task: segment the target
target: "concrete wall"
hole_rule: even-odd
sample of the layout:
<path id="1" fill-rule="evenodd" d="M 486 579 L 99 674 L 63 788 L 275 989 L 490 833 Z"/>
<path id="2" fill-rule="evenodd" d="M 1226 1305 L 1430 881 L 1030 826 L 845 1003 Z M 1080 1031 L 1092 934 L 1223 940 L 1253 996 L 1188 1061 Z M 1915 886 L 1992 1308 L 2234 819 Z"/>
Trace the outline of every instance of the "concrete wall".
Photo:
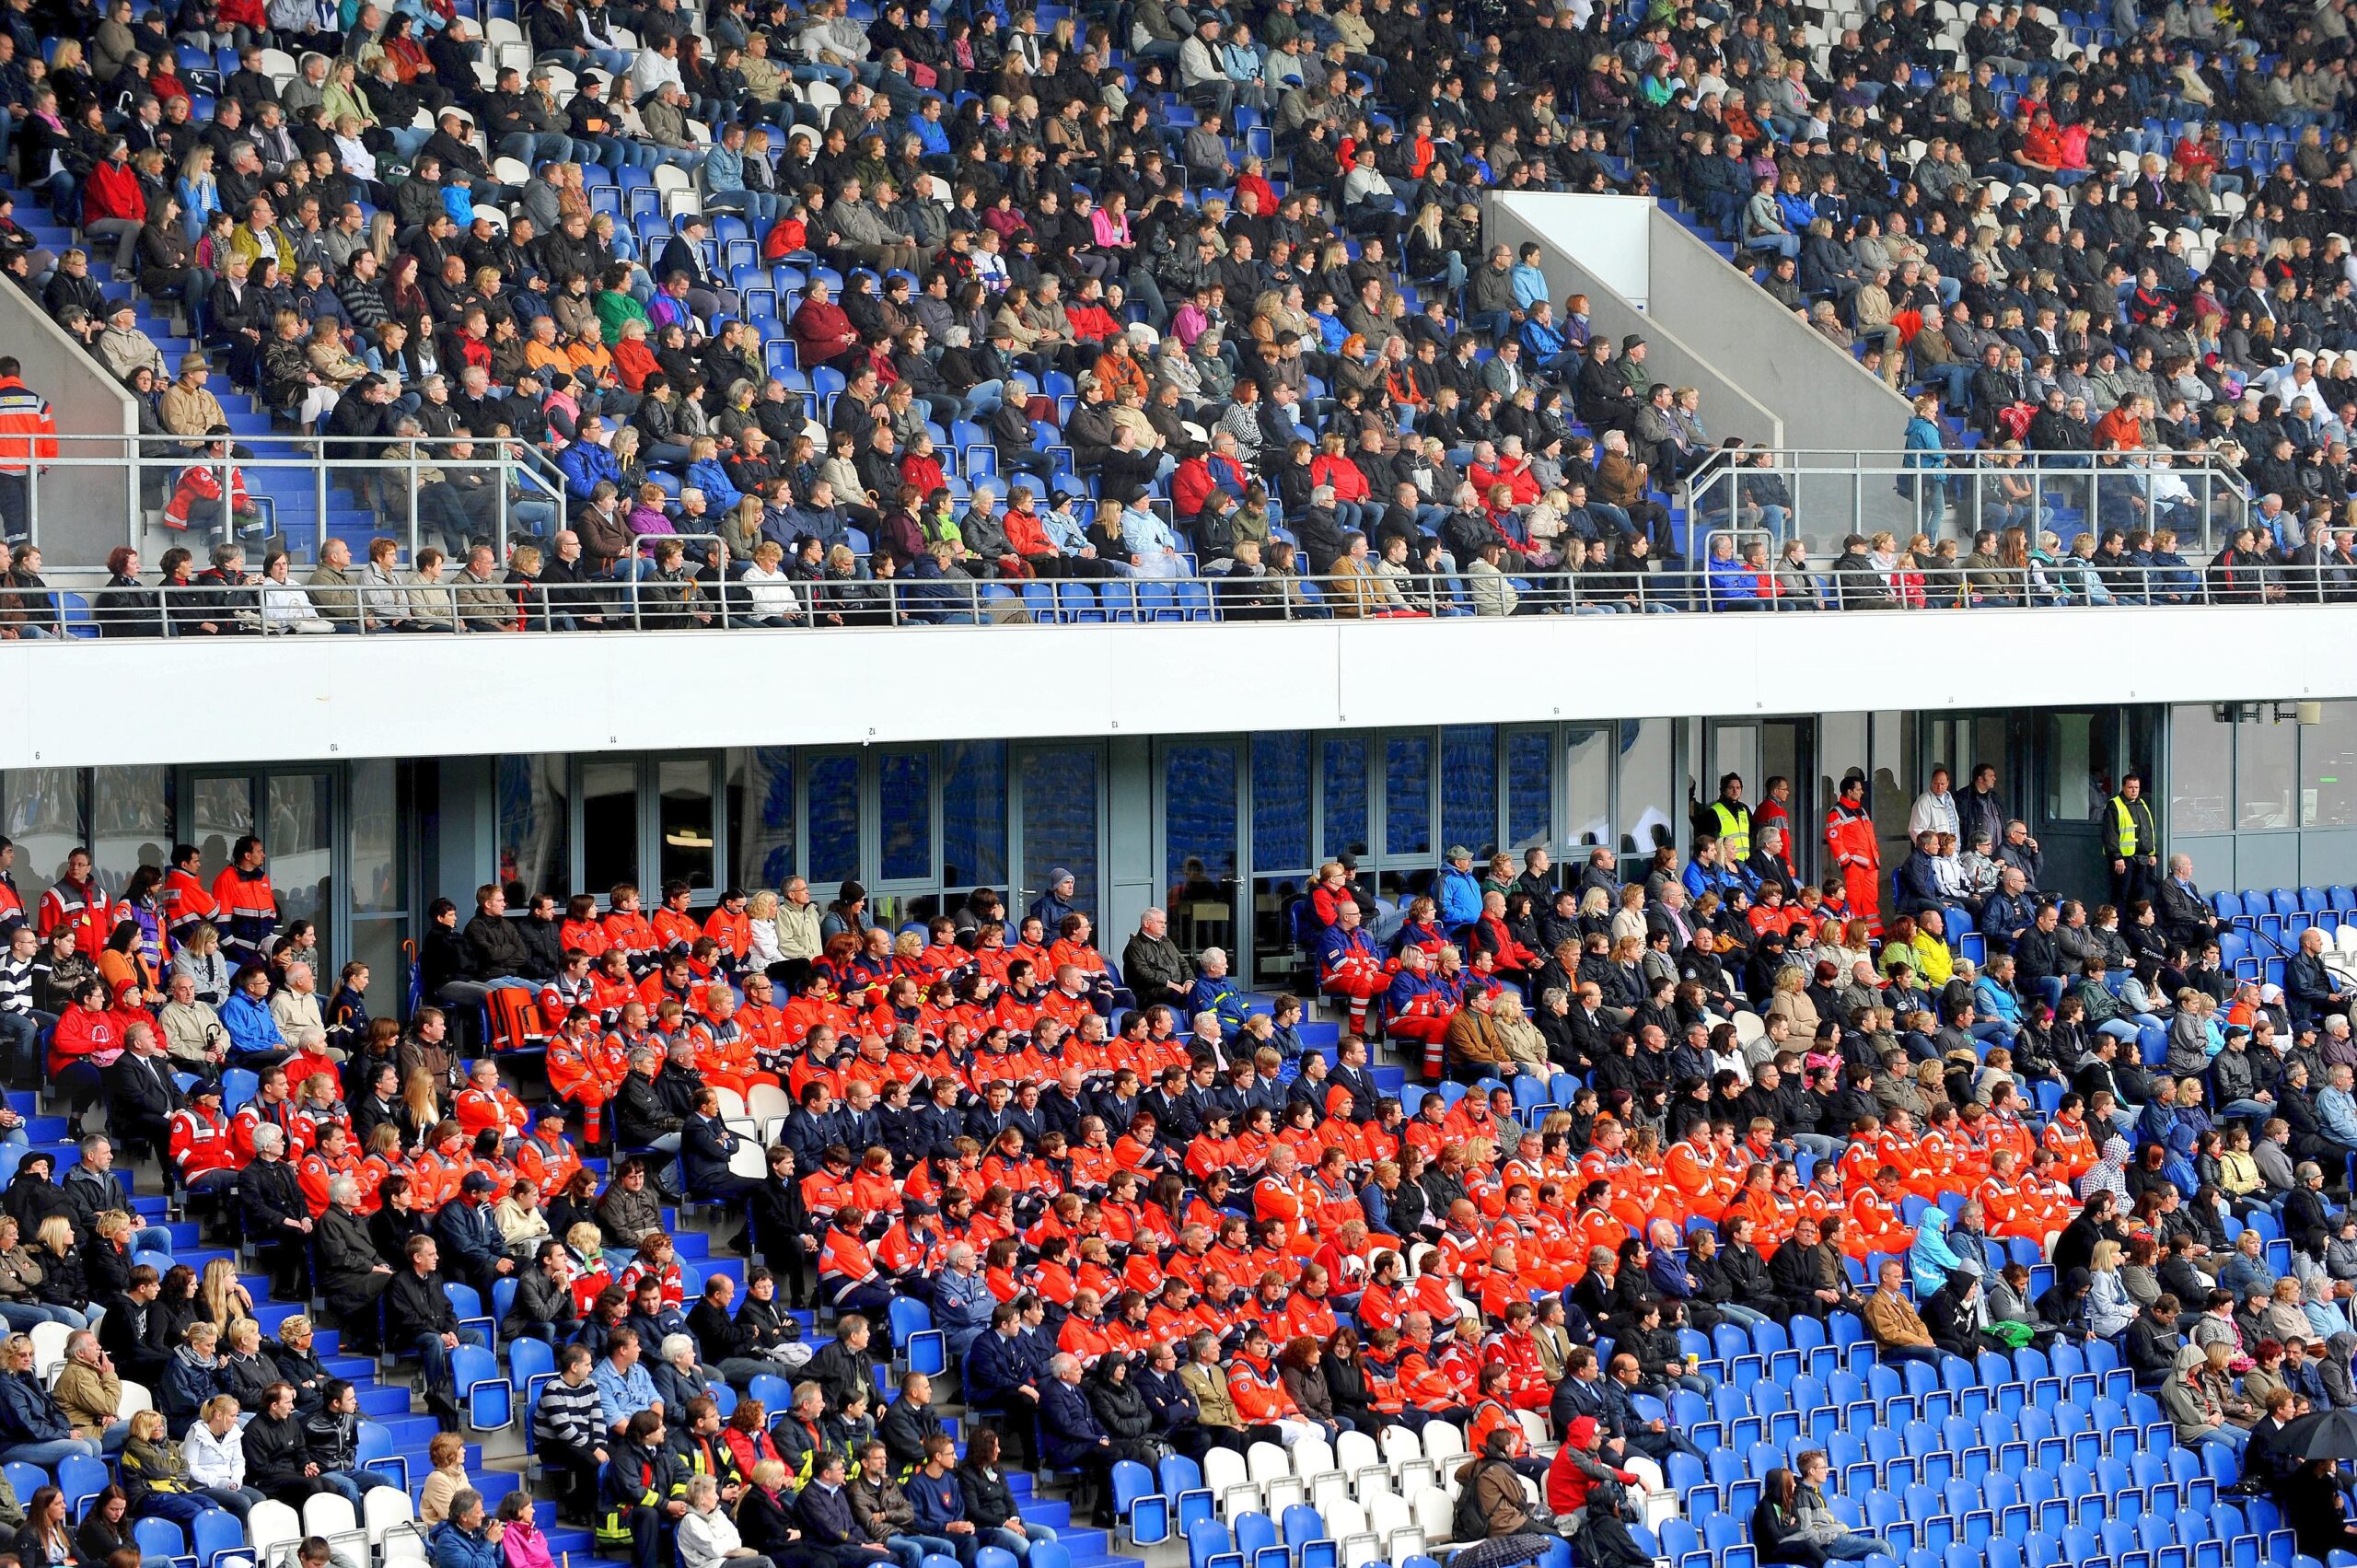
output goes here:
<path id="1" fill-rule="evenodd" d="M 61 436 L 59 456 L 84 460 L 52 467 L 38 482 L 34 496 L 36 539 L 52 562 L 101 563 L 116 546 L 137 542 L 129 447 L 119 439 L 92 439 L 134 435 L 138 429 L 133 398 L 19 289 L 0 287 L 0 350 L 19 359 L 25 385 L 49 399 Z"/>
<path id="2" fill-rule="evenodd" d="M 1708 344 L 1714 365 L 1782 417 L 1786 446 L 1799 448 L 1860 448 L 1891 451 L 1901 447 L 1910 411 L 1907 402 L 1840 350 L 1772 302 L 1747 277 L 1656 205 L 1650 222 L 1650 297 L 1654 313 L 1692 341 Z"/>
<path id="3" fill-rule="evenodd" d="M 672 750 L 770 745 L 846 745 L 965 738 L 1105 738 L 1430 725 L 1856 711 L 1862 690 L 1857 653 L 1905 634 L 1956 647 L 2038 649 L 2035 701 L 2056 707 L 2155 701 L 2152 669 L 2118 655 L 2122 646 L 2234 647 L 2236 658 L 2181 660 L 2165 683 L 2170 700 L 2189 703 L 2357 698 L 2357 660 L 2316 657 L 2348 635 L 2343 607 L 2289 605 L 1757 615 L 1477 618 L 1281 623 L 1119 623 L 504 636 L 270 638 L 0 641 L 0 768 L 401 757 L 452 759 L 502 754 L 519 743 L 545 751 Z M 800 682 L 790 703 L 736 699 L 668 703 L 646 699 L 646 670 L 714 659 Z M 152 690 L 163 671 L 178 691 L 273 693 L 267 726 L 224 725 L 219 703 L 163 702 L 138 725 L 89 723 L 90 693 Z M 1907 702 L 1920 711 L 1986 707 L 1991 688 L 1980 663 L 1953 657 L 1910 664 Z M 1466 682 L 1466 669 L 1561 671 L 1531 682 Z M 510 693 L 564 691 L 522 721 Z M 994 679 L 986 672 L 1052 668 L 1055 681 Z M 859 669 L 858 681 L 800 679 L 826 669 Z M 1152 864 L 1116 868 L 1120 882 L 1153 877 Z M 453 816 L 448 835 L 481 831 Z M 1627 679 L 1583 679 L 1606 668 Z"/>
<path id="4" fill-rule="evenodd" d="M 1718 363 L 1716 346 L 1706 355 L 1688 333 L 1683 316 L 1658 308 L 1666 302 L 1656 278 L 1650 292 L 1651 313 L 1605 281 L 1608 276 L 1627 274 L 1626 236 L 1609 257 L 1584 262 L 1577 255 L 1580 203 L 1632 202 L 1651 199 L 1519 194 L 1492 197 L 1484 205 L 1484 249 L 1503 243 L 1517 250 L 1527 241 L 1538 243 L 1552 298 L 1559 304 L 1573 292 L 1589 296 L 1592 331 L 1611 336 L 1616 344 L 1631 331 L 1647 339 L 1647 364 L 1657 379 L 1676 385 L 1691 385 L 1701 390 L 1703 414 L 1712 434 L 1785 446 L 1785 424 L 1772 407 L 1753 396 Z"/>

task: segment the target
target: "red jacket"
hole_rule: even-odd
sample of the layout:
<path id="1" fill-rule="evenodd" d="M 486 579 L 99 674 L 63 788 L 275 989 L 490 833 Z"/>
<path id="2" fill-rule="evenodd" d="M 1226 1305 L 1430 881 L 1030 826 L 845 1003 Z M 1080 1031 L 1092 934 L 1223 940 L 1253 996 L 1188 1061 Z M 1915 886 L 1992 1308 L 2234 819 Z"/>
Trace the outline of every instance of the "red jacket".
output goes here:
<path id="1" fill-rule="evenodd" d="M 84 224 L 113 219 L 145 222 L 145 199 L 136 171 L 126 162 L 119 163 L 110 159 L 100 161 L 87 177 L 84 192 Z"/>
<path id="2" fill-rule="evenodd" d="M 805 366 L 813 366 L 837 358 L 856 343 L 856 333 L 843 309 L 836 304 L 807 298 L 795 310 L 790 324 L 799 358 Z"/>

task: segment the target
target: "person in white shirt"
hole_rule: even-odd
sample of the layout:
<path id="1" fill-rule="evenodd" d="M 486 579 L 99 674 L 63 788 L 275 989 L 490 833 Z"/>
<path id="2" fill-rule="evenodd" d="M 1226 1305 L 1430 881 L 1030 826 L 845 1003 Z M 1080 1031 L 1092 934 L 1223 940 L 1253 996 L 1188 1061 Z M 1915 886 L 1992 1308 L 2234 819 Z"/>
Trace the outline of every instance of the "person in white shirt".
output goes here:
<path id="1" fill-rule="evenodd" d="M 789 575 L 781 569 L 784 552 L 775 540 L 764 539 L 752 551 L 752 563 L 739 578 L 749 598 L 751 623 L 762 626 L 778 627 L 799 624 L 802 612 Z"/>
<path id="2" fill-rule="evenodd" d="M 767 1568 L 769 1560 L 743 1546 L 737 1527 L 731 1517 L 719 1507 L 718 1484 L 714 1475 L 702 1474 L 691 1477 L 687 1487 L 688 1512 L 678 1522 L 677 1544 L 679 1568 L 720 1568 L 723 1563 L 733 1563 L 737 1568 Z"/>

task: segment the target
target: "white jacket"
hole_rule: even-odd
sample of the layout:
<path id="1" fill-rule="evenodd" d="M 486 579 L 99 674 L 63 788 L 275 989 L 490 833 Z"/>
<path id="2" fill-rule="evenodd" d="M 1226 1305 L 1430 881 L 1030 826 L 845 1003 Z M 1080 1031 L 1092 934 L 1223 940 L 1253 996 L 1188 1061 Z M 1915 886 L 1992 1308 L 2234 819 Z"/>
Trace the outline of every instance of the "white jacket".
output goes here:
<path id="1" fill-rule="evenodd" d="M 235 1425 L 226 1434 L 216 1438 L 205 1423 L 200 1420 L 192 1425 L 183 1441 L 183 1455 L 192 1482 L 201 1487 L 242 1488 L 246 1472 L 241 1433 Z"/>
<path id="2" fill-rule="evenodd" d="M 700 1513 L 691 1509 L 679 1520 L 677 1538 L 679 1568 L 718 1568 L 730 1552 L 741 1548 L 741 1538 L 732 1519 L 716 1506 L 708 1512 Z"/>

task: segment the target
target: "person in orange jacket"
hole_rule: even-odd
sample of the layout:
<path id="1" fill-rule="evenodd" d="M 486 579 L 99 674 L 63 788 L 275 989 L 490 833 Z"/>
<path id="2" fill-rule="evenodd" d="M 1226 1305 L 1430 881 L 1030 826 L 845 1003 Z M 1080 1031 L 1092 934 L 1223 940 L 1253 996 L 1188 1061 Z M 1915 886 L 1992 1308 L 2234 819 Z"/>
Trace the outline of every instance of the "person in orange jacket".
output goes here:
<path id="1" fill-rule="evenodd" d="M 1826 813 L 1824 839 L 1830 861 L 1840 869 L 1848 919 L 1865 921 L 1872 935 L 1880 936 L 1882 925 L 1879 911 L 1881 860 L 1877 835 L 1870 810 L 1865 804 L 1866 782 L 1864 772 L 1852 768 L 1842 778 L 1837 801 Z"/>
<path id="2" fill-rule="evenodd" d="M 666 955 L 689 953 L 703 933 L 702 926 L 689 912 L 693 898 L 690 885 L 682 879 L 673 878 L 664 884 L 659 905 L 651 916 L 650 924 L 658 948 Z"/>
<path id="3" fill-rule="evenodd" d="M 463 1132 L 470 1140 L 485 1130 L 496 1129 L 501 1134 L 504 1147 L 519 1142 L 529 1124 L 529 1116 L 518 1098 L 500 1085 L 497 1063 L 486 1057 L 474 1063 L 470 1072 L 469 1086 L 458 1095 L 453 1111 Z"/>
<path id="4" fill-rule="evenodd" d="M 199 1079 L 187 1092 L 187 1105 L 169 1119 L 168 1153 L 181 1185 L 192 1195 L 226 1191 L 246 1162 L 236 1148 L 229 1121 L 221 1109 L 222 1091 L 217 1080 Z"/>
<path id="5" fill-rule="evenodd" d="M 315 1220 L 324 1214 L 330 1204 L 330 1185 L 339 1176 L 356 1175 L 360 1163 L 341 1123 L 330 1123 L 322 1128 L 319 1144 L 302 1157 L 297 1168 L 298 1183 Z"/>
<path id="6" fill-rule="evenodd" d="M 2063 1096 L 2054 1118 L 2048 1123 L 2041 1139 L 2044 1146 L 2055 1155 L 2059 1172 L 2064 1180 L 2075 1185 L 2100 1158 L 2097 1144 L 2085 1121 L 2085 1100 L 2073 1091 Z"/>
<path id="7" fill-rule="evenodd" d="M 640 911 L 640 892 L 633 883 L 616 884 L 609 893 L 609 912 L 602 922 L 609 946 L 623 952 L 634 976 L 652 965 L 661 946 L 651 923 Z"/>
<path id="8" fill-rule="evenodd" d="M 1914 1244 L 1915 1229 L 1904 1224 L 1900 1216 L 1900 1201 L 1905 1195 L 1897 1169 L 1887 1166 L 1877 1171 L 1873 1181 L 1851 1195 L 1844 1246 L 1850 1256 L 1862 1260 L 1874 1253 L 1903 1254 Z"/>
<path id="9" fill-rule="evenodd" d="M 748 895 L 741 888 L 729 888 L 723 892 L 718 906 L 702 924 L 702 935 L 718 942 L 729 973 L 736 973 L 743 969 L 751 946 L 752 933 L 751 919 L 747 910 Z"/>

